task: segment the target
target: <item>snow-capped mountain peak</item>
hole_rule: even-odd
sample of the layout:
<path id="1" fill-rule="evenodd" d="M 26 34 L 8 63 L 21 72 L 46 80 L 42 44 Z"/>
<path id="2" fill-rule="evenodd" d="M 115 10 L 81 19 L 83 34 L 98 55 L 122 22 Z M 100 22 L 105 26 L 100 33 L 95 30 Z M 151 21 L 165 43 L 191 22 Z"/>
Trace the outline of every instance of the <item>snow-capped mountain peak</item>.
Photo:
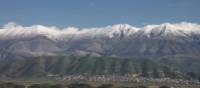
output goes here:
<path id="1" fill-rule="evenodd" d="M 183 22 L 181 23 L 172 24 L 170 23 L 165 23 L 158 25 L 148 25 L 142 28 L 141 28 L 140 32 L 141 30 L 144 34 L 143 35 L 150 37 L 161 36 L 165 37 L 170 36 L 170 37 L 175 36 L 184 36 L 184 37 L 194 34 L 200 34 L 200 26 L 198 24 L 190 23 Z"/>
<path id="2" fill-rule="evenodd" d="M 111 30 L 112 29 L 110 33 L 109 34 L 110 39 L 111 38 L 115 36 L 128 36 L 133 34 L 139 30 L 139 28 L 134 27 L 128 24 L 119 24 L 111 26 Z"/>
<path id="3" fill-rule="evenodd" d="M 52 38 L 53 37 L 55 37 L 59 35 L 59 31 L 54 27 L 47 27 L 40 25 L 35 25 L 28 27 L 24 27 L 13 23 L 9 23 L 2 28 L 4 29 L 0 29 L 0 36 L 3 38 L 18 38 L 29 37 L 33 36 L 42 35 Z"/>
<path id="4" fill-rule="evenodd" d="M 79 38 L 87 36 L 88 37 L 99 37 L 106 36 L 110 38 L 120 37 L 129 37 L 127 36 L 138 34 L 136 35 L 141 35 L 149 37 L 156 37 L 179 36 L 186 36 L 194 34 L 200 34 L 200 24 L 190 23 L 185 22 L 173 24 L 169 23 L 165 23 L 158 25 L 149 25 L 142 27 L 138 28 L 130 25 L 128 24 L 122 24 L 112 25 L 104 27 L 96 28 L 90 28 L 80 29 L 75 27 L 71 27 L 60 29 L 56 27 L 51 27 L 39 25 L 35 25 L 27 27 L 22 26 L 12 22 L 7 24 L 2 28 L 0 30 L 0 37 L 3 38 L 17 38 L 34 36 L 41 35 L 46 36 L 53 39 L 58 39 L 61 37 L 71 35 L 75 35 Z"/>
<path id="5" fill-rule="evenodd" d="M 24 51 L 19 54 L 23 54 L 24 52 L 31 51 L 30 55 L 32 55 L 32 52 L 44 51 L 48 54 L 50 53 L 61 52 L 65 53 L 68 51 L 70 53 L 75 51 L 92 52 L 98 53 L 99 55 L 103 54 L 107 54 L 107 53 L 115 55 L 128 55 L 132 56 L 140 54 L 142 55 L 155 55 L 159 52 L 162 54 L 172 54 L 177 51 L 173 49 L 175 43 L 177 44 L 176 49 L 183 48 L 178 54 L 182 54 L 183 52 L 188 53 L 193 48 L 194 53 L 200 49 L 199 45 L 200 33 L 200 25 L 192 23 L 178 23 L 176 24 L 166 23 L 158 25 L 146 25 L 148 26 L 138 28 L 127 24 L 122 24 L 112 25 L 104 27 L 92 28 L 79 29 L 75 27 L 71 27 L 60 29 L 56 27 L 51 27 L 39 25 L 35 25 L 26 27 L 12 23 L 9 24 L 0 29 L 0 48 L 9 47 L 8 51 L 9 49 L 12 53 L 14 51 L 19 52 L 18 50 Z M 191 45 L 187 51 L 184 47 L 189 47 L 186 45 Z M 195 45 L 195 47 L 199 47 L 198 50 L 192 46 Z M 13 40 L 10 39 L 15 39 Z M 179 46 L 180 43 L 180 48 Z"/>
<path id="6" fill-rule="evenodd" d="M 125 30 L 134 28 L 134 27 L 128 24 L 115 24 L 117 25 L 112 25 L 113 30 L 114 29 Z"/>

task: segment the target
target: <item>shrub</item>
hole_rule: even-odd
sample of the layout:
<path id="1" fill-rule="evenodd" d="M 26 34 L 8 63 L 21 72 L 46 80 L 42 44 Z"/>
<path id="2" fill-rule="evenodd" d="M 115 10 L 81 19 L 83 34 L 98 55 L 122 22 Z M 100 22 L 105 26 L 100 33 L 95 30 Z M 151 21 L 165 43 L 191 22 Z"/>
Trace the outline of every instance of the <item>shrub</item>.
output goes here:
<path id="1" fill-rule="evenodd" d="M 160 86 L 160 88 L 171 88 L 168 86 L 162 85 L 164 86 Z"/>
<path id="2" fill-rule="evenodd" d="M 56 84 L 58 85 L 53 85 L 49 88 L 67 88 L 67 87 L 62 85 Z"/>
<path id="3" fill-rule="evenodd" d="M 23 85 L 16 84 L 12 83 L 8 82 L 10 83 L 4 83 L 0 84 L 0 88 L 25 88 L 25 86 Z"/>
<path id="4" fill-rule="evenodd" d="M 145 86 L 138 86 L 138 88 L 148 88 Z"/>
<path id="5" fill-rule="evenodd" d="M 96 88 L 114 88 L 116 87 L 112 84 L 104 84 L 102 85 L 101 85 L 98 87 Z"/>
<path id="6" fill-rule="evenodd" d="M 34 84 L 28 87 L 29 88 L 50 88 L 52 86 L 49 84 Z"/>
<path id="7" fill-rule="evenodd" d="M 76 84 L 72 84 L 68 85 L 68 88 L 94 88 L 92 86 L 88 84 L 84 84 L 80 83 L 81 84 L 77 83 L 74 83 Z"/>

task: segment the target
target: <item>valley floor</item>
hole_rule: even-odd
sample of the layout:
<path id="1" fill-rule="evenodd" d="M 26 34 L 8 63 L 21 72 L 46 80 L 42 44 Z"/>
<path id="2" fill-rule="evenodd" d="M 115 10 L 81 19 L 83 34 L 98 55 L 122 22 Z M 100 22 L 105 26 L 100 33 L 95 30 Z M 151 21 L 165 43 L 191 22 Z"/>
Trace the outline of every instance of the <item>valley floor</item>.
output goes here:
<path id="1" fill-rule="evenodd" d="M 176 79 L 162 78 L 158 79 L 148 78 L 134 78 L 136 79 L 131 81 L 125 80 L 127 81 L 117 80 L 88 80 L 78 79 L 74 79 L 68 80 L 70 79 L 65 79 L 49 77 L 47 78 L 31 78 L 33 79 L 27 78 L 13 78 L 15 79 L 7 78 L 0 78 L 0 83 L 12 83 L 29 86 L 36 84 L 40 84 L 57 85 L 63 85 L 80 84 L 86 84 L 94 86 L 97 86 L 95 87 L 105 84 L 111 84 L 116 86 L 116 88 L 122 88 L 126 87 L 131 88 L 138 88 L 138 86 L 146 86 L 148 88 L 159 88 L 159 86 L 166 86 L 174 88 L 200 88 L 200 82 L 199 82 L 195 80 L 186 80 Z M 76 76 L 77 78 L 81 76 Z M 73 76 L 68 76 L 71 77 Z M 108 77 L 107 79 L 109 79 Z"/>

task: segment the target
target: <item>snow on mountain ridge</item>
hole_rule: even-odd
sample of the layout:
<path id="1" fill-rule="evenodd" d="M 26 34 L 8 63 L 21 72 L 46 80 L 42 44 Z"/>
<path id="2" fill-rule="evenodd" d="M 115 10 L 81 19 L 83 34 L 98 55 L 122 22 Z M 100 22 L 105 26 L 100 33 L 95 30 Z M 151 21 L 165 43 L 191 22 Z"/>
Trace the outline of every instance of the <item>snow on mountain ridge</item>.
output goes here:
<path id="1" fill-rule="evenodd" d="M 151 36 L 152 34 L 160 36 L 165 36 L 169 34 L 185 36 L 186 33 L 187 35 L 194 34 L 200 34 L 200 24 L 190 23 L 185 22 L 172 24 L 170 23 L 166 23 L 158 25 L 147 25 L 143 27 L 139 28 L 126 24 L 120 24 L 103 27 L 97 28 L 89 28 L 81 29 L 74 27 L 70 27 L 62 29 L 55 27 L 51 27 L 39 25 L 35 25 L 27 27 L 24 27 L 11 22 L 11 23 L 6 24 L 1 30 L 0 28 L 0 37 L 3 38 L 7 38 L 26 37 L 33 36 L 42 35 L 46 36 L 50 38 L 56 38 L 54 39 L 64 36 L 71 35 L 75 35 L 80 37 L 85 36 L 94 36 L 92 37 L 99 36 L 105 36 L 105 35 L 111 38 L 115 37 L 116 36 L 122 36 L 120 35 L 126 36 L 133 35 L 138 32 L 142 32 L 141 31 L 147 36 Z"/>
<path id="2" fill-rule="evenodd" d="M 144 35 L 149 37 L 154 36 L 171 36 L 169 37 L 176 36 L 180 36 L 187 37 L 189 35 L 196 34 L 200 34 L 200 25 L 198 24 L 193 23 L 181 22 L 182 23 L 177 23 L 173 24 L 169 23 L 165 23 L 158 25 L 148 25 L 140 29 L 142 30 L 139 31 L 143 31 Z"/>
<path id="3" fill-rule="evenodd" d="M 0 37 L 3 38 L 16 38 L 20 37 L 18 38 L 25 37 L 30 37 L 39 35 L 46 36 L 50 38 L 56 38 L 64 34 L 71 34 L 72 32 L 72 28 L 73 30 L 76 29 L 71 27 L 61 30 L 59 28 L 55 27 L 49 27 L 41 25 L 35 25 L 27 27 L 24 27 L 20 25 L 18 25 L 14 23 L 10 23 L 6 24 L 1 30 L 0 28 Z"/>

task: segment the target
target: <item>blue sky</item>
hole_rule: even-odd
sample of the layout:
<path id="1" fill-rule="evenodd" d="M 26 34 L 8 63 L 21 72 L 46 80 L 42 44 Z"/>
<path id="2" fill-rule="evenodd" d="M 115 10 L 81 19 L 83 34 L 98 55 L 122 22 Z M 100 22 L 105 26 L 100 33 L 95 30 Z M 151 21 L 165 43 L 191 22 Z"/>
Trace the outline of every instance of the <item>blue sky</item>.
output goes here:
<path id="1" fill-rule="evenodd" d="M 188 22 L 200 23 L 200 0 L 0 0 L 0 24 L 1 26 L 11 21 L 21 25 L 29 26 L 30 25 L 39 24 L 48 26 L 52 25 L 60 27 L 73 26 L 82 27 L 97 27 L 115 24 L 123 23 L 132 24 L 130 25 L 140 26 L 148 24 L 158 24 L 166 22 L 170 22 L 173 23 L 185 21 Z"/>

